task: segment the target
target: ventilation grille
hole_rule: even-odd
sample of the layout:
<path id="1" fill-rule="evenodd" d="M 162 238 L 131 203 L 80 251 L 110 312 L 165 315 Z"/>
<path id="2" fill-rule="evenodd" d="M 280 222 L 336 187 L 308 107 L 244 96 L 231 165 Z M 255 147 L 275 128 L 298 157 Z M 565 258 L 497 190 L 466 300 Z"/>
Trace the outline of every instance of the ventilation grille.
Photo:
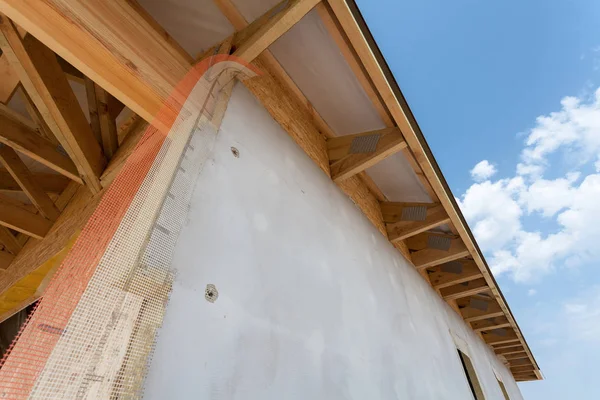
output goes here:
<path id="1" fill-rule="evenodd" d="M 406 221 L 425 221 L 427 214 L 427 206 L 409 206 L 407 207 L 403 207 L 402 211 L 401 220 Z"/>
<path id="2" fill-rule="evenodd" d="M 349 152 L 353 154 L 371 153 L 376 151 L 378 142 L 379 142 L 381 135 L 379 134 L 373 134 L 371 135 L 359 136 L 353 139 Z"/>
<path id="3" fill-rule="evenodd" d="M 457 261 L 453 261 L 443 264 L 441 267 L 441 271 L 446 273 L 461 274 L 463 271 L 463 265 L 461 262 Z"/>
<path id="4" fill-rule="evenodd" d="M 450 249 L 451 245 L 451 239 L 450 237 L 440 236 L 430 235 L 427 242 L 429 248 L 447 251 Z"/>

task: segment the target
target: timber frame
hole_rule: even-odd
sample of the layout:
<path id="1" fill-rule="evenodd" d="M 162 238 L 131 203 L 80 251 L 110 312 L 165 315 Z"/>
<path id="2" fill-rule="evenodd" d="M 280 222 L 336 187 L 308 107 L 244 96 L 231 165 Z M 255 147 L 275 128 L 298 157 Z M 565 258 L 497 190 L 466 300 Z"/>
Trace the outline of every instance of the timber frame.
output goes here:
<path id="1" fill-rule="evenodd" d="M 231 54 L 253 64 L 264 73 L 242 82 L 280 125 L 418 271 L 433 288 L 497 354 L 508 365 L 517 381 L 542 379 L 541 372 L 397 84 L 353 0 L 291 0 L 280 4 L 249 25 L 230 0 L 213 0 L 237 32 L 205 54 Z M 101 7 L 84 0 L 0 0 L 0 165 L 0 276 L 0 295 L 23 285 L 23 280 L 67 247 L 82 227 L 169 94 L 197 60 L 192 59 L 134 0 L 113 1 Z M 346 136 L 336 136 L 267 48 L 311 10 L 315 8 L 387 128 Z M 431 199 L 432 203 L 401 203 L 389 201 L 364 170 L 397 152 L 403 153 Z M 222 120 L 234 82 L 222 89 L 211 121 L 218 127 Z M 5 319 L 35 301 L 41 294 L 36 285 L 31 293 L 2 314 Z M 77 79 L 85 88 L 89 110 L 81 110 L 68 81 Z M 18 114 L 6 105 L 18 91 L 25 100 L 29 117 Z M 45 166 L 54 173 L 32 171 L 19 155 Z M 130 114 L 118 127 L 116 118 L 125 111 Z M 147 49 L 141 54 L 135 48 Z"/>

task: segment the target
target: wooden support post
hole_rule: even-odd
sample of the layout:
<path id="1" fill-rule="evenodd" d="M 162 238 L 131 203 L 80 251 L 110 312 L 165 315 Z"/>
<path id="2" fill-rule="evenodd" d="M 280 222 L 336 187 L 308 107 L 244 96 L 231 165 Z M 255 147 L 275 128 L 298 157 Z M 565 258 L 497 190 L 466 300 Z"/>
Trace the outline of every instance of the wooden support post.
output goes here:
<path id="1" fill-rule="evenodd" d="M 335 182 L 339 182 L 349 178 L 358 173 L 365 170 L 391 155 L 396 153 L 406 146 L 406 142 L 397 128 L 386 128 L 386 129 L 332 138 L 327 140 L 327 146 L 332 178 Z"/>
<path id="2" fill-rule="evenodd" d="M 50 220 L 55 221 L 60 213 L 52 201 L 47 195 L 15 151 L 11 148 L 5 145 L 0 145 L 0 161 L 9 172 L 41 214 L 46 218 Z"/>
<path id="3" fill-rule="evenodd" d="M 78 170 L 86 184 L 94 193 L 101 190 L 99 177 L 107 163 L 100 147 L 94 138 L 90 127 L 61 67 L 52 51 L 29 34 L 22 40 L 11 21 L 4 16 L 0 16 L 0 29 L 3 35 L 0 36 L 0 46 L 18 74 L 22 84 L 36 106 L 47 125 L 76 165 Z"/>
<path id="4" fill-rule="evenodd" d="M 6 227 L 23 233 L 27 235 L 38 239 L 42 239 L 52 226 L 52 222 L 38 215 L 27 211 L 10 203 L 3 199 L 0 199 L 0 224 Z"/>
<path id="5" fill-rule="evenodd" d="M 109 112 L 109 103 L 112 96 L 103 89 L 97 85 L 95 85 L 95 91 L 97 103 L 97 109 L 99 120 L 102 146 L 106 157 L 110 160 L 115 153 L 118 147 L 118 141 L 116 121 Z"/>

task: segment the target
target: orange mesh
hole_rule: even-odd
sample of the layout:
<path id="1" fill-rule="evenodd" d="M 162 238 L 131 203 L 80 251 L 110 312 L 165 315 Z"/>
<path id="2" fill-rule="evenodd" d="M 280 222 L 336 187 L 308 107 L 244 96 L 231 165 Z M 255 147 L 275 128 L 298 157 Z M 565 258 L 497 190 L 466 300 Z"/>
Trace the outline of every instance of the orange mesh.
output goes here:
<path id="1" fill-rule="evenodd" d="M 226 67 L 250 74 L 255 72 L 231 56 L 217 55 L 198 63 L 181 81 L 147 130 L 117 177 L 108 189 L 74 245 L 49 284 L 43 297 L 27 320 L 0 364 L 0 399 L 48 398 L 90 398 L 139 398 L 142 392 L 142 383 L 155 341 L 156 330 L 162 321 L 173 276 L 169 264 L 177 233 L 175 221 L 184 220 L 186 200 L 193 189 L 194 174 L 199 172 L 215 131 L 206 122 L 223 82 L 218 81 Z M 207 73 L 215 70 L 216 65 L 218 70 L 214 78 Z"/>

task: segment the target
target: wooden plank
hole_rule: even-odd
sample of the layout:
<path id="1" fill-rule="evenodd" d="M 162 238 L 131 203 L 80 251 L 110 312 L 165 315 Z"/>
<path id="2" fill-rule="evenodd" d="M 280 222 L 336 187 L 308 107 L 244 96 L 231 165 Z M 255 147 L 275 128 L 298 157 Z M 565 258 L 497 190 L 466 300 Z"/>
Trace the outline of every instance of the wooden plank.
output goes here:
<path id="1" fill-rule="evenodd" d="M 40 113 L 44 121 L 75 164 L 86 185 L 94 192 L 98 192 L 101 188 L 99 177 L 106 164 L 105 158 L 99 145 L 95 139 L 93 133 L 56 57 L 52 51 L 29 34 L 22 40 L 19 36 L 13 24 L 6 18 L 1 18 L 0 29 L 4 35 L 0 37 L 0 46 L 18 74 L 22 84 Z"/>
<path id="2" fill-rule="evenodd" d="M 328 139 L 328 155 L 330 155 L 331 171 L 332 179 L 336 182 L 342 181 L 372 166 L 391 155 L 396 153 L 406 146 L 406 144 L 399 130 L 395 128 L 387 128 L 383 130 L 362 133 L 355 135 L 344 136 Z M 376 149 L 371 152 L 351 154 L 350 149 L 352 141 L 360 137 L 374 136 L 372 135 L 379 135 L 379 139 L 376 145 Z M 344 152 L 346 154 L 342 157 L 338 157 Z"/>
<path id="3" fill-rule="evenodd" d="M 433 287 L 437 290 L 450 286 L 472 280 L 481 277 L 482 275 L 477 265 L 471 260 L 465 259 L 454 261 L 462 263 L 462 270 L 460 273 L 444 272 L 443 266 L 438 266 L 428 269 L 430 281 Z"/>
<path id="4" fill-rule="evenodd" d="M 504 355 L 504 357 L 507 361 L 520 359 L 525 358 L 529 358 L 528 354 L 523 350 L 522 351 L 515 353 Z"/>
<path id="5" fill-rule="evenodd" d="M 501 336 L 490 333 L 483 332 L 483 338 L 485 342 L 489 345 L 501 345 L 520 342 L 522 340 L 516 336 L 513 331 L 511 335 Z"/>
<path id="6" fill-rule="evenodd" d="M 432 207 L 428 207 L 425 220 L 421 221 L 401 221 L 389 224 L 387 224 L 387 228 L 388 236 L 392 242 L 401 241 L 418 234 L 429 230 L 444 224 L 447 224 L 450 220 L 443 207 L 439 204 Z"/>
<path id="7" fill-rule="evenodd" d="M 11 148 L 1 144 L 0 149 L 0 161 L 9 172 L 13 178 L 17 182 L 24 192 L 39 211 L 44 217 L 52 221 L 56 220 L 60 213 L 50 198 L 45 192 L 15 151 Z"/>
<path id="8" fill-rule="evenodd" d="M 52 222 L 36 214 L 26 211 L 22 208 L 7 202 L 3 197 L 0 201 L 0 224 L 6 227 L 23 233 L 27 235 L 38 239 L 42 239 L 52 226 Z"/>
<path id="9" fill-rule="evenodd" d="M 430 248 L 417 251 L 411 254 L 411 258 L 413 263 L 417 269 L 424 269 L 433 266 L 442 264 L 451 261 L 466 257 L 470 254 L 468 250 L 460 238 L 452 239 L 449 251 Z"/>
<path id="10" fill-rule="evenodd" d="M 494 349 L 495 353 L 498 355 L 507 355 L 520 353 L 525 351 L 522 345 L 520 344 L 518 345 L 512 345 L 507 347 Z"/>
<path id="11" fill-rule="evenodd" d="M 17 74 L 11 66 L 6 56 L 0 54 L 0 103 L 7 104 L 11 98 L 18 86 L 19 78 Z"/>
<path id="12" fill-rule="evenodd" d="M 234 39 L 235 50 L 233 55 L 238 57 L 248 62 L 253 60 L 293 26 L 313 8 L 318 4 L 320 0 L 284 0 L 266 13 L 266 22 L 264 17 L 259 18 L 256 23 L 252 23 L 245 29 L 252 32 L 249 36 L 242 31 L 238 36 L 246 36 L 248 37 L 237 41 Z"/>
<path id="13" fill-rule="evenodd" d="M 14 259 L 14 255 L 2 250 L 0 250 L 0 270 L 6 270 Z"/>
<path id="14" fill-rule="evenodd" d="M 95 85 L 95 91 L 97 103 L 97 109 L 99 120 L 102 146 L 106 157 L 110 160 L 115 153 L 118 147 L 118 141 L 116 121 L 110 114 L 108 105 L 112 96 L 103 89 L 97 85 Z"/>
<path id="15" fill-rule="evenodd" d="M 92 80 L 87 77 L 84 77 L 84 84 L 86 92 L 86 96 L 88 105 L 88 111 L 90 119 L 90 126 L 95 138 L 98 143 L 102 144 L 102 139 L 98 109 L 98 101 L 96 97 L 96 84 Z"/>
<path id="16" fill-rule="evenodd" d="M 67 157 L 57 150 L 55 146 L 50 142 L 42 138 L 34 131 L 29 127 L 0 114 L 0 142 L 15 149 L 52 169 L 61 174 L 80 183 L 83 182 L 79 176 L 76 168 L 73 162 Z"/>
<path id="17" fill-rule="evenodd" d="M 470 281 L 445 288 L 440 290 L 440 295 L 447 301 L 472 296 L 472 295 L 489 291 L 489 287 L 486 281 L 482 278 L 478 278 Z"/>
<path id="18" fill-rule="evenodd" d="M 36 180 L 40 185 L 43 191 L 47 193 L 58 194 L 62 192 L 68 184 L 69 180 L 68 178 L 62 175 L 51 173 L 36 173 L 35 176 Z M 9 172 L 3 169 L 0 169 L 0 192 L 5 191 L 11 192 L 18 191 L 23 191 L 19 185 L 12 177 Z"/>
<path id="19" fill-rule="evenodd" d="M 496 329 L 503 328 L 510 326 L 508 319 L 504 316 L 495 318 L 491 318 L 484 320 L 472 322 L 471 326 L 475 332 L 477 332 Z"/>
<path id="20" fill-rule="evenodd" d="M 11 233 L 9 229 L 3 226 L 0 226 L 0 243 L 4 245 L 5 249 L 9 252 L 15 255 L 20 251 L 22 247 L 20 243 L 17 241 L 15 236 Z"/>

